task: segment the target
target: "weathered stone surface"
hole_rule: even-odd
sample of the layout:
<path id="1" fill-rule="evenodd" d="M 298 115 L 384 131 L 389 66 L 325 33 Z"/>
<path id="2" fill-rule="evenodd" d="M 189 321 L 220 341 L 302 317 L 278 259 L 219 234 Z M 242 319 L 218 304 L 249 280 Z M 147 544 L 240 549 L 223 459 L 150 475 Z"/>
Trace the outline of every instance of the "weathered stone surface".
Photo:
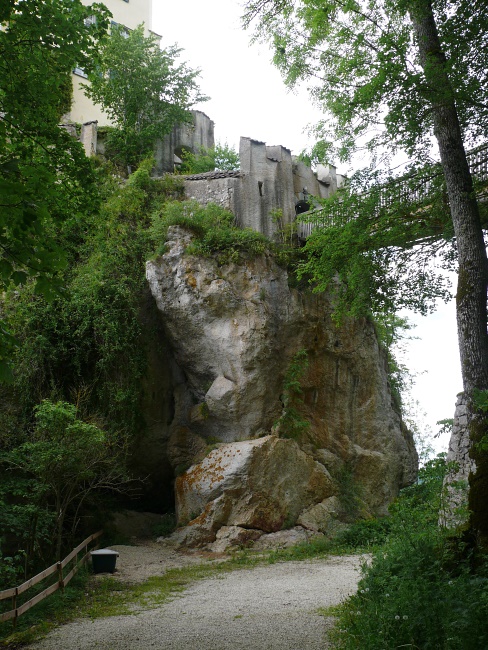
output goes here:
<path id="1" fill-rule="evenodd" d="M 218 553 L 222 553 L 237 547 L 249 547 L 264 534 L 262 531 L 242 528 L 237 526 L 222 526 L 216 534 L 216 541 L 208 545 L 208 550 Z"/>
<path id="2" fill-rule="evenodd" d="M 212 516 L 210 527 L 214 536 L 221 526 L 235 525 L 270 531 L 285 525 L 286 516 L 281 506 L 277 509 L 262 496 L 268 493 L 248 480 L 250 466 L 256 476 L 251 449 L 264 449 L 261 437 L 271 431 L 283 412 L 283 382 L 291 361 L 298 351 L 306 349 L 309 365 L 300 380 L 303 402 L 300 412 L 311 425 L 297 440 L 297 444 L 282 440 L 290 453 L 294 444 L 312 462 L 317 461 L 332 474 L 334 486 L 329 492 L 293 509 L 294 522 L 302 512 L 339 492 L 341 474 L 345 471 L 363 486 L 361 494 L 365 514 L 383 514 L 399 489 L 415 479 L 417 459 L 411 435 L 404 428 L 389 391 L 385 357 L 379 348 L 373 326 L 368 320 L 345 320 L 340 328 L 332 321 L 332 309 L 327 297 L 289 288 L 287 273 L 268 256 L 260 256 L 242 263 L 219 266 L 216 260 L 183 254 L 193 236 L 177 226 L 169 229 L 166 254 L 147 265 L 147 278 L 158 307 L 181 377 L 175 388 L 175 414 L 172 427 L 185 427 L 204 439 L 227 443 L 246 442 L 234 447 L 232 462 L 222 457 L 223 473 L 208 464 L 224 453 L 222 447 L 185 475 L 186 484 L 179 479 L 177 485 L 180 521 L 194 519 L 208 503 L 219 504 Z M 258 520 L 258 503 L 264 510 L 262 528 Z M 203 478 L 208 470 L 214 479 Z M 263 474 L 267 469 L 264 464 L 259 471 Z"/>
<path id="3" fill-rule="evenodd" d="M 466 522 L 468 518 L 468 481 L 470 473 L 476 473 L 476 463 L 470 456 L 470 449 L 471 445 L 469 429 L 469 414 L 464 393 L 460 393 L 457 397 L 453 425 L 446 462 L 455 464 L 445 477 L 448 497 L 446 501 L 444 510 L 440 514 L 440 519 L 443 524 L 454 528 Z"/>
<path id="4" fill-rule="evenodd" d="M 297 524 L 308 530 L 322 533 L 331 536 L 337 532 L 343 525 L 339 524 L 342 511 L 342 507 L 338 496 L 332 496 L 302 512 L 297 520 Z"/>
<path id="5" fill-rule="evenodd" d="M 283 530 L 268 534 L 262 535 L 253 545 L 253 549 L 258 550 L 265 550 L 281 548 L 287 548 L 294 545 L 307 542 L 312 538 L 320 536 L 320 534 L 312 531 L 306 530 L 303 527 L 297 526 L 291 529 Z"/>
<path id="6" fill-rule="evenodd" d="M 280 530 L 284 525 L 292 525 L 303 510 L 331 495 L 335 488 L 330 476 L 324 467 L 300 450 L 296 442 L 269 436 L 260 439 L 222 445 L 215 449 L 200 463 L 192 467 L 176 480 L 176 500 L 178 523 L 182 525 L 199 517 L 205 512 L 206 525 L 215 530 L 222 525 L 237 526 L 269 532 Z M 213 504 L 212 511 L 208 511 L 208 504 Z"/>

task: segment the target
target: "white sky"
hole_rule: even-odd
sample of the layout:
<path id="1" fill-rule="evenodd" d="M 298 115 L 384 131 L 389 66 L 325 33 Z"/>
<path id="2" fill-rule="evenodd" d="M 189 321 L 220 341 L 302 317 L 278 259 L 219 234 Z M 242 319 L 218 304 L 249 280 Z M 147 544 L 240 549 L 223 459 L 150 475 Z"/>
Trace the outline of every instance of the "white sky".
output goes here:
<path id="1" fill-rule="evenodd" d="M 250 137 L 274 145 L 283 145 L 296 154 L 314 142 L 305 133 L 307 125 L 318 121 L 321 116 L 311 103 L 305 91 L 293 95 L 286 90 L 278 72 L 271 62 L 271 54 L 265 45 L 250 44 L 250 33 L 241 30 L 240 19 L 242 12 L 240 0 L 186 0 L 178 2 L 163 0 L 153 0 L 153 30 L 162 36 L 162 47 L 177 43 L 183 50 L 181 59 L 187 61 L 191 67 L 201 69 L 200 85 L 203 93 L 210 96 L 211 100 L 197 107 L 208 115 L 215 123 L 216 140 L 238 148 L 240 136 Z M 429 317 L 412 317 L 417 326 L 413 333 L 419 340 L 410 342 L 405 363 L 414 373 L 424 373 L 417 377 L 412 395 L 426 414 L 425 422 L 436 433 L 435 421 L 453 417 L 456 394 L 462 390 L 457 342 L 454 305 L 441 303 L 437 312 Z M 447 451 L 448 440 L 444 438 L 433 442 L 437 451 Z M 339 167 L 338 172 L 348 172 Z"/>

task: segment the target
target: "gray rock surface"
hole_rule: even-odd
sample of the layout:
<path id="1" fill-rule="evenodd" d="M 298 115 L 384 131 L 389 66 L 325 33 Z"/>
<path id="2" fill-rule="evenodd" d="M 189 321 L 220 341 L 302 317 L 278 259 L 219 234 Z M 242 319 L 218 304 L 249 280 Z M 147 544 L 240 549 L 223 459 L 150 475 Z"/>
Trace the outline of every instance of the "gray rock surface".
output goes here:
<path id="1" fill-rule="evenodd" d="M 147 264 L 147 278 L 162 318 L 163 326 L 181 377 L 175 388 L 171 441 L 178 438 L 178 453 L 172 456 L 173 467 L 177 458 L 185 457 L 195 464 L 178 480 L 176 492 L 181 523 L 194 516 L 193 529 L 180 535 L 196 544 L 200 530 L 203 544 L 214 541 L 218 527 L 236 525 L 274 531 L 277 525 L 293 525 L 301 514 L 332 496 L 341 496 L 346 477 L 356 491 L 363 515 L 383 514 L 400 488 L 415 480 L 418 459 L 412 439 L 393 404 L 387 380 L 386 358 L 379 347 L 372 323 L 366 320 L 345 320 L 339 328 L 333 320 L 331 305 L 326 295 L 289 288 L 287 272 L 267 254 L 235 264 L 219 265 L 216 259 L 185 254 L 193 235 L 179 227 L 169 228 L 166 254 Z M 275 502 L 276 470 L 282 464 L 280 483 L 301 487 L 297 472 L 292 471 L 293 462 L 282 462 L 280 445 L 274 445 L 263 468 L 274 467 L 272 473 L 262 475 L 258 493 L 252 480 L 246 484 L 254 490 L 234 489 L 231 476 L 238 470 L 225 464 L 224 476 L 203 490 L 202 475 L 220 476 L 218 454 L 211 453 L 208 460 L 193 452 L 196 436 L 212 445 L 219 442 L 231 444 L 246 441 L 242 449 L 259 448 L 252 442 L 271 432 L 280 433 L 276 425 L 285 410 L 284 380 L 293 358 L 300 350 L 307 350 L 308 366 L 298 381 L 302 389 L 300 415 L 310 424 L 287 449 L 296 456 L 296 448 L 323 469 L 322 476 L 332 475 L 333 488 L 316 490 L 311 498 L 283 518 L 283 509 L 265 506 L 266 516 L 259 525 L 252 517 L 247 521 L 235 513 L 251 512 L 250 504 L 259 499 L 264 504 Z M 188 445 L 183 450 L 181 442 L 181 427 L 186 431 Z M 320 526 L 326 531 L 328 525 L 323 516 Z"/>

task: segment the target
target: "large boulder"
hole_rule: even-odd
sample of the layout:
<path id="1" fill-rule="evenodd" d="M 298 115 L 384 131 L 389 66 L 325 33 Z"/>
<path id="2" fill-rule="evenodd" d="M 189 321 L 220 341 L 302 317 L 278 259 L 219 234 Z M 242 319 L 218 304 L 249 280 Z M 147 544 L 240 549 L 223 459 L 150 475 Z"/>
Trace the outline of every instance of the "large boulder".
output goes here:
<path id="1" fill-rule="evenodd" d="M 335 486 L 327 470 L 302 451 L 295 441 L 282 439 L 272 436 L 259 439 L 221 445 L 215 449 L 200 463 L 192 467 L 176 479 L 176 500 L 178 524 L 183 525 L 193 522 L 216 532 L 222 526 L 235 526 L 267 532 L 272 532 L 294 525 L 301 512 L 334 493 Z"/>
<path id="2" fill-rule="evenodd" d="M 363 515 L 384 514 L 400 488 L 414 481 L 417 469 L 417 456 L 411 435 L 404 427 L 388 386 L 386 357 L 378 343 L 373 323 L 366 319 L 345 319 L 339 327 L 334 320 L 332 306 L 326 295 L 290 288 L 287 271 L 276 264 L 272 256 L 263 254 L 240 263 L 219 264 L 218 259 L 185 254 L 193 235 L 178 226 L 168 229 L 167 253 L 147 264 L 147 276 L 179 373 L 174 392 L 174 416 L 171 426 L 172 465 L 183 458 L 196 465 L 177 480 L 176 491 L 180 522 L 202 518 L 195 524 L 215 533 L 222 526 L 256 527 L 268 533 L 293 524 L 301 513 L 336 494 L 340 498 L 345 476 L 356 485 Z M 308 364 L 294 379 L 301 388 L 300 402 L 296 406 L 305 425 L 295 436 L 296 442 L 266 436 L 271 432 L 284 434 L 278 425 L 289 402 L 285 387 L 293 361 L 305 350 Z M 302 475 L 293 470 L 287 455 L 309 468 L 307 476 L 320 476 L 325 491 L 305 504 Z M 211 445 L 227 442 L 202 461 L 202 439 Z M 270 492 L 263 482 L 267 471 L 277 480 L 276 490 Z M 286 497 L 287 488 L 296 481 L 291 500 Z M 287 469 L 281 478 L 277 457 Z"/>

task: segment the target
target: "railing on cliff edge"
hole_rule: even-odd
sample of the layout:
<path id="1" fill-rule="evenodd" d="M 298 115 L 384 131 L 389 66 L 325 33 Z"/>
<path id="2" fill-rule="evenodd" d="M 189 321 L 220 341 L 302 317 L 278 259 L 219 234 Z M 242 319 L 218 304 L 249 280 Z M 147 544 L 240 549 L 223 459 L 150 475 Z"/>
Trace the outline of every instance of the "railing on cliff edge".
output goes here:
<path id="1" fill-rule="evenodd" d="M 440 163 L 429 166 L 427 172 L 415 172 L 386 183 L 370 190 L 359 196 L 365 198 L 371 195 L 373 191 L 377 192 L 376 210 L 384 209 L 389 207 L 394 203 L 400 203 L 404 205 L 419 205 L 429 200 L 435 188 L 441 182 L 443 175 Z M 307 216 L 307 221 L 297 223 L 299 239 L 307 239 L 314 228 L 336 225 L 349 221 L 355 217 L 349 213 L 351 209 L 337 201 L 332 207 L 314 209 L 300 217 Z M 472 176 L 479 182 L 483 183 L 488 180 L 488 143 L 484 143 L 466 153 L 469 166 Z"/>
<path id="2" fill-rule="evenodd" d="M 91 542 L 99 538 L 103 533 L 103 531 L 98 531 L 88 537 L 82 542 L 67 556 L 61 561 L 56 563 L 22 584 L 20 586 L 0 591 L 0 601 L 12 598 L 12 609 L 0 614 L 0 623 L 12 619 L 14 628 L 18 618 L 32 607 L 46 598 L 59 589 L 64 589 L 81 567 L 89 558 L 90 551 L 88 551 L 88 547 Z M 57 574 L 57 581 L 46 588 L 28 601 L 18 607 L 18 597 L 29 589 L 55 573 Z M 65 577 L 63 575 L 63 570 L 74 558 L 74 565 Z M 84 553 L 81 559 L 78 560 L 78 555 L 84 548 Z M 97 543 L 91 550 L 98 548 Z"/>

